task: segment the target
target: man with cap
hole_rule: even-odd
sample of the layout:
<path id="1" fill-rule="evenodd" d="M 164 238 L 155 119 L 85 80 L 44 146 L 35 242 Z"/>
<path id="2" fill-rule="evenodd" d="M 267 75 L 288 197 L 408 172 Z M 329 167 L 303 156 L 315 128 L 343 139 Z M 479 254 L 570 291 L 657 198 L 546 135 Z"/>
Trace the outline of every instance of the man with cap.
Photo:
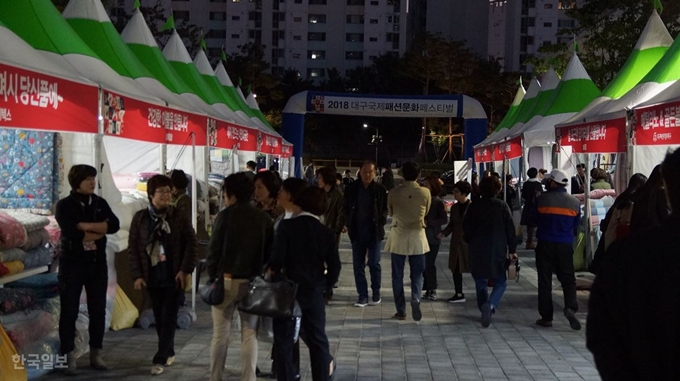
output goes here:
<path id="1" fill-rule="evenodd" d="M 537 226 L 536 265 L 538 276 L 538 300 L 540 319 L 536 321 L 537 326 L 552 327 L 553 314 L 552 291 L 552 276 L 554 272 L 562 286 L 565 303 L 564 314 L 573 330 L 581 330 L 581 324 L 575 316 L 578 307 L 576 295 L 576 286 L 573 261 L 573 243 L 580 221 L 580 202 L 566 191 L 570 178 L 564 170 L 554 169 L 548 177 L 547 191 L 536 198 L 534 209 L 536 216 Z"/>
<path id="2" fill-rule="evenodd" d="M 97 170 L 92 166 L 80 164 L 72 166 L 68 174 L 68 180 L 72 189 L 71 194 L 57 202 L 55 216 L 61 230 L 61 248 L 59 272 L 58 276 L 61 307 L 59 325 L 59 333 L 61 344 L 61 354 L 67 356 L 67 364 L 66 375 L 76 373 L 75 346 L 75 333 L 82 289 L 86 289 L 89 320 L 90 363 L 95 370 L 106 370 L 107 367 L 102 358 L 102 349 L 105 326 L 106 293 L 108 285 L 108 274 L 106 252 L 107 234 L 115 234 L 119 229 L 119 221 L 105 200 L 95 194 Z"/>

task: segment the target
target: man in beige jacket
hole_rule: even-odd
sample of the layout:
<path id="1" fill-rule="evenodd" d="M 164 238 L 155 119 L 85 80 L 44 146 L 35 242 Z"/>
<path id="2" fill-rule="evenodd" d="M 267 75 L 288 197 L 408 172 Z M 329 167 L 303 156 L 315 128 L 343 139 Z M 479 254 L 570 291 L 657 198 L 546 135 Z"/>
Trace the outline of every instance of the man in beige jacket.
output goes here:
<path id="1" fill-rule="evenodd" d="M 407 257 L 409 262 L 411 283 L 411 303 L 413 319 L 417 321 L 421 320 L 420 302 L 423 283 L 423 274 L 425 266 L 425 253 L 430 251 L 425 232 L 425 217 L 431 205 L 431 196 L 429 190 L 418 185 L 416 181 L 420 172 L 418 164 L 409 162 L 402 165 L 402 172 L 405 182 L 400 186 L 392 190 L 388 195 L 388 214 L 393 217 L 389 236 L 384 250 L 391 253 L 392 271 L 392 284 L 397 312 L 393 317 L 402 321 L 406 318 L 405 307 L 405 296 L 403 286 L 404 267 Z"/>

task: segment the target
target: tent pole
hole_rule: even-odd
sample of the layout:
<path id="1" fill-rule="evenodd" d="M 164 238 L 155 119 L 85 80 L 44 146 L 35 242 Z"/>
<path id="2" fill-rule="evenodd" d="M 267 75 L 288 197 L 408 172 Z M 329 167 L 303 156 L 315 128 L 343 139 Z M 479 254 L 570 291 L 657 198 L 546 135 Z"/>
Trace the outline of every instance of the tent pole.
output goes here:
<path id="1" fill-rule="evenodd" d="M 97 129 L 97 133 L 94 138 L 93 145 L 93 150 L 94 166 L 97 170 L 98 176 L 97 186 L 95 188 L 95 194 L 101 196 L 102 165 L 101 151 L 103 141 L 104 127 L 103 111 L 104 103 L 104 97 L 103 90 L 100 86 L 98 93 L 98 108 Z"/>
<path id="2" fill-rule="evenodd" d="M 192 225 L 195 232 L 197 229 L 197 209 L 196 211 L 197 194 L 196 149 L 196 139 L 195 134 L 193 131 L 191 134 L 192 146 L 192 163 L 193 169 L 191 198 L 192 212 L 191 214 L 192 218 Z M 195 321 L 197 317 L 196 312 L 196 293 L 197 287 L 196 280 L 197 274 L 197 270 L 195 267 L 192 277 L 192 307 L 191 309 L 192 321 Z"/>
<path id="3" fill-rule="evenodd" d="M 204 223 L 206 231 L 208 231 L 209 221 L 210 223 L 209 194 L 209 181 L 210 159 L 210 149 L 209 142 L 207 142 L 205 147 L 204 158 L 204 177 L 203 179 L 206 186 L 206 190 L 204 194 L 203 200 L 205 204 L 204 219 Z"/>
<path id="4" fill-rule="evenodd" d="M 592 213 L 590 201 L 591 181 L 590 172 L 591 162 L 591 158 L 589 153 L 585 153 L 585 179 L 584 190 L 585 214 L 584 218 L 585 228 L 585 248 L 584 253 L 587 262 L 588 254 L 592 249 L 593 243 L 591 242 L 592 232 L 591 217 Z"/>
<path id="5" fill-rule="evenodd" d="M 165 175 L 167 171 L 166 172 L 167 154 L 167 144 L 164 143 L 159 145 L 159 173 L 163 174 Z"/>

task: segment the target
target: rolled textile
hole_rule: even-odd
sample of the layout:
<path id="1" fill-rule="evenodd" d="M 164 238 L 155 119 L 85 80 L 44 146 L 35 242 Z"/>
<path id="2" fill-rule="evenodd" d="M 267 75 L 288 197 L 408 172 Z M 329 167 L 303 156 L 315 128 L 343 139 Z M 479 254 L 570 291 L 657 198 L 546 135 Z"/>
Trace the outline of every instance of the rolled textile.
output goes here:
<path id="1" fill-rule="evenodd" d="M 21 249 L 17 248 L 11 248 L 13 249 L 8 249 L 1 251 L 0 252 L 0 262 L 9 262 L 17 260 L 21 260 L 24 255 L 25 255 L 25 251 Z"/>
<path id="2" fill-rule="evenodd" d="M 34 291 L 29 289 L 14 289 L 0 288 L 0 315 L 6 315 L 32 308 L 35 304 L 36 297 Z"/>
<path id="3" fill-rule="evenodd" d="M 4 212 L 0 212 L 0 250 L 4 250 L 19 247 L 25 244 L 27 239 L 27 234 L 25 229 L 21 223 L 15 218 Z"/>
<path id="4" fill-rule="evenodd" d="M 37 299 L 48 299 L 53 298 L 59 295 L 59 290 L 58 273 L 49 273 L 47 274 L 39 274 L 10 283 L 4 286 L 10 288 L 25 288 L 34 290 Z"/>
<path id="5" fill-rule="evenodd" d="M 24 348 L 36 341 L 40 338 L 49 334 L 57 329 L 57 324 L 52 315 L 44 311 L 38 310 L 36 314 L 28 315 L 26 320 L 18 322 L 14 324 L 5 324 L 3 325 L 8 336 L 15 346 L 18 352 L 23 353 Z"/>
<path id="6" fill-rule="evenodd" d="M 27 236 L 27 240 L 25 244 L 20 247 L 23 251 L 29 251 L 45 245 L 45 244 L 50 243 L 50 236 L 48 232 L 43 228 L 30 232 L 28 232 Z"/>
<path id="7" fill-rule="evenodd" d="M 29 251 L 28 250 L 22 260 L 24 264 L 25 269 L 35 268 L 41 266 L 47 265 L 52 262 L 53 254 L 53 250 L 49 247 L 40 247 Z"/>
<path id="8" fill-rule="evenodd" d="M 49 220 L 44 216 L 34 214 L 10 209 L 2 209 L 1 212 L 9 215 L 18 220 L 28 233 L 42 229 L 49 224 Z"/>
<path id="9" fill-rule="evenodd" d="M 0 263 L 0 277 L 2 277 L 17 274 L 24 270 L 24 263 L 20 260 L 13 261 Z"/>

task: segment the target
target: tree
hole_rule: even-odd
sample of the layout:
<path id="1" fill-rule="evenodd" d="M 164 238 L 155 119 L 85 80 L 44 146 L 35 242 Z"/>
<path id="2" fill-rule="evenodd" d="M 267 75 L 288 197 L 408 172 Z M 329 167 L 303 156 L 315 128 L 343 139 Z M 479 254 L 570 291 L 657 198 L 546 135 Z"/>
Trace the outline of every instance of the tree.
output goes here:
<path id="1" fill-rule="evenodd" d="M 345 92 L 346 88 L 344 79 L 337 68 L 333 67 L 331 68 L 327 68 L 327 78 L 322 81 L 319 87 L 321 90 L 331 92 Z"/>
<path id="2" fill-rule="evenodd" d="M 227 57 L 227 70 L 233 79 L 238 78 L 240 83 L 250 85 L 252 89 L 258 96 L 258 103 L 268 109 L 272 107 L 270 104 L 282 95 L 276 89 L 278 80 L 268 72 L 270 67 L 268 62 L 264 60 L 265 53 L 264 52 L 265 46 L 251 42 L 246 44 L 237 46 L 241 52 L 232 54 Z"/>
<path id="3" fill-rule="evenodd" d="M 652 0 L 589 0 L 581 7 L 567 11 L 567 15 L 575 19 L 578 26 L 574 31 L 564 31 L 568 33 L 574 32 L 582 40 L 580 57 L 592 79 L 600 88 L 604 88 L 608 84 L 623 65 L 631 53 L 653 9 Z M 680 31 L 678 19 L 680 15 L 680 4 L 676 1 L 664 1 L 664 9 L 661 16 L 673 37 Z"/>

